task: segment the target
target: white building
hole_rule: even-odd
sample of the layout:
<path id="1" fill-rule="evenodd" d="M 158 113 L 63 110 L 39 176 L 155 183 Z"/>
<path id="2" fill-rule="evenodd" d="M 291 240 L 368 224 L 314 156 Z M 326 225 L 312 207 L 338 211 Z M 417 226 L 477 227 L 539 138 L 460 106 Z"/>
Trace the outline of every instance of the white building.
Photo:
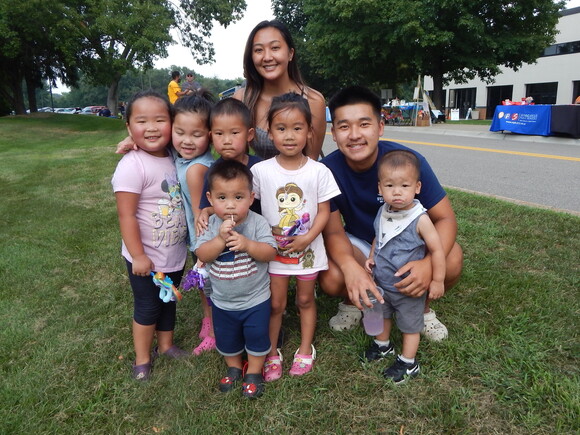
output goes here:
<path id="1" fill-rule="evenodd" d="M 501 68 L 502 72 L 495 77 L 494 83 L 488 84 L 476 78 L 463 84 L 457 84 L 453 82 L 444 87 L 446 109 L 460 109 L 460 118 L 464 118 L 469 108 L 479 111 L 479 118 L 492 119 L 496 106 L 506 99 L 517 101 L 529 96 L 533 96 L 535 104 L 568 104 L 573 103 L 576 97 L 580 95 L 580 7 L 561 11 L 561 17 L 557 25 L 556 43 L 546 48 L 536 64 L 524 64 L 517 72 L 505 67 Z M 433 90 L 433 81 L 431 77 L 425 77 L 424 89 Z"/>

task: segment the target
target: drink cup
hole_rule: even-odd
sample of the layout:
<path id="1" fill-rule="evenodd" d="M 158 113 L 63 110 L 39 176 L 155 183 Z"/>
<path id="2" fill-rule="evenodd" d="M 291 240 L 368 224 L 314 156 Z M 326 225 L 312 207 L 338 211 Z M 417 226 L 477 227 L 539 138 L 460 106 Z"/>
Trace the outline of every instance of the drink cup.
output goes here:
<path id="1" fill-rule="evenodd" d="M 384 329 L 383 312 L 382 305 L 371 292 L 367 292 L 368 297 L 373 306 L 372 308 L 367 307 L 363 302 L 364 311 L 363 309 L 363 323 L 365 331 L 369 336 L 376 336 L 382 333 Z M 362 304 L 362 298 L 361 301 Z"/>

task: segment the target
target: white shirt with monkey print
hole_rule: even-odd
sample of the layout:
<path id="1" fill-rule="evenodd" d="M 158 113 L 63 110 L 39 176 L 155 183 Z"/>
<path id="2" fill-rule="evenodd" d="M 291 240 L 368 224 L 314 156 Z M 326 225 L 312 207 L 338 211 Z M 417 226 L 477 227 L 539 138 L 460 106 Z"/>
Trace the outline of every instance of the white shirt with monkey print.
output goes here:
<path id="1" fill-rule="evenodd" d="M 289 253 L 285 247 L 287 236 L 304 234 L 308 232 L 317 215 L 318 204 L 327 201 L 341 193 L 330 170 L 324 165 L 309 158 L 306 164 L 298 170 L 288 170 L 279 165 L 275 157 L 255 164 L 251 169 L 254 177 L 253 186 L 256 198 L 261 201 L 262 214 L 271 226 L 273 234 L 277 242 L 277 254 L 275 260 L 269 263 L 269 273 L 284 275 L 305 275 L 328 269 L 328 262 L 324 246 L 322 235 L 318 235 L 304 251 Z"/>

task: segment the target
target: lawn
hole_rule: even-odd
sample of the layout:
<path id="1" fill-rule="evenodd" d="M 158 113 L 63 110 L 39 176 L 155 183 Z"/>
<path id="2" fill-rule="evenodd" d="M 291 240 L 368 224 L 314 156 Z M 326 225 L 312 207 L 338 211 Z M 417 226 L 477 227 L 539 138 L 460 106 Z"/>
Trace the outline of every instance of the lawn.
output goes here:
<path id="1" fill-rule="evenodd" d="M 450 338 L 442 343 L 421 343 L 419 354 L 423 375 L 397 388 L 386 382 L 379 373 L 391 360 L 363 365 L 358 356 L 370 342 L 361 329 L 343 333 L 332 332 L 327 321 L 335 313 L 337 301 L 319 294 L 319 320 L 315 343 L 319 356 L 313 373 L 297 379 L 286 376 L 267 387 L 264 397 L 253 402 L 242 398 L 239 391 L 223 395 L 216 386 L 225 369 L 222 359 L 215 352 L 183 361 L 158 360 L 151 382 L 139 384 L 129 378 L 133 356 L 131 330 L 132 297 L 120 253 L 120 239 L 110 179 L 119 157 L 113 153 L 116 142 L 126 135 L 122 121 L 88 116 L 44 114 L 36 116 L 0 118 L 1 241 L 0 354 L 0 434 L 83 434 L 300 433 L 469 434 L 571 434 L 579 432 L 580 391 L 578 326 L 580 275 L 580 217 L 526 207 L 457 191 L 448 191 L 459 220 L 459 240 L 465 251 L 465 267 L 461 283 L 433 306 L 450 331 Z M 197 295 L 188 292 L 178 307 L 177 343 L 188 350 L 197 345 L 201 312 Z M 284 349 L 286 371 L 298 344 L 298 321 L 293 305 L 284 321 L 287 337 Z M 400 335 L 395 335 L 395 344 L 400 350 Z"/>

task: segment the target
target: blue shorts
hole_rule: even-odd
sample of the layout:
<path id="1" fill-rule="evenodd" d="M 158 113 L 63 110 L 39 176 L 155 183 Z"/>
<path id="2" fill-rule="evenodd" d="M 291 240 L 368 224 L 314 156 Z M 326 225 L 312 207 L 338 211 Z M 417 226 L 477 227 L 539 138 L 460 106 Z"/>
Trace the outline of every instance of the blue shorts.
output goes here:
<path id="1" fill-rule="evenodd" d="M 212 304 L 212 311 L 214 330 L 216 341 L 216 347 L 219 353 L 224 356 L 233 356 L 241 354 L 245 350 L 249 355 L 258 356 L 262 356 L 266 355 L 270 352 L 271 346 L 269 335 L 269 327 L 271 308 L 271 298 L 255 306 L 245 310 L 237 311 L 230 311 L 221 309 Z"/>

